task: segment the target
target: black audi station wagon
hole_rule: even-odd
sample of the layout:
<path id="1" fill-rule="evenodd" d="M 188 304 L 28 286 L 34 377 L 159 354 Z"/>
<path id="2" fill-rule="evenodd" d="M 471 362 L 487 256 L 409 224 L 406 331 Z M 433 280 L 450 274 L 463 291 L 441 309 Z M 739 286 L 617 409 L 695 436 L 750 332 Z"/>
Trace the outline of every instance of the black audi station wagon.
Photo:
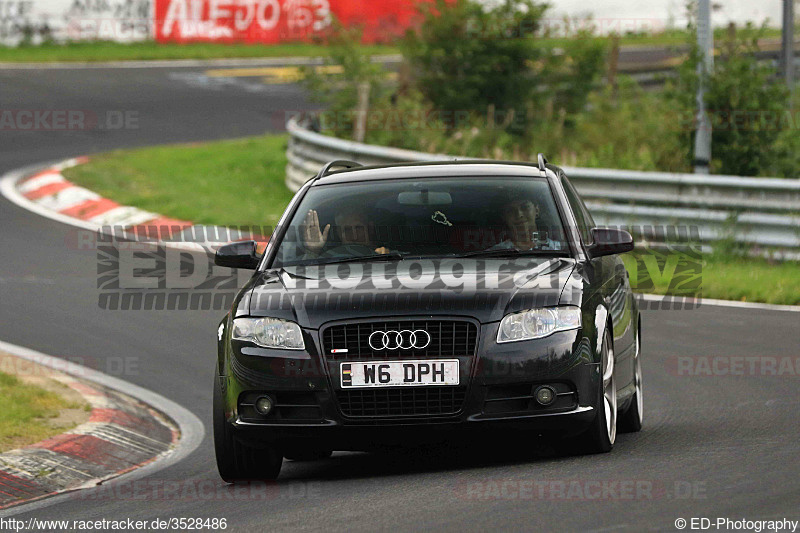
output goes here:
<path id="1" fill-rule="evenodd" d="M 634 248 L 631 234 L 619 229 L 597 226 L 563 171 L 540 156 L 537 164 L 476 161 L 421 163 L 366 167 L 349 161 L 332 161 L 295 193 L 262 255 L 253 240 L 221 246 L 214 259 L 218 265 L 256 270 L 219 326 L 213 409 L 214 441 L 219 472 L 225 481 L 276 478 L 284 458 L 297 460 L 325 458 L 335 450 L 365 450 L 424 441 L 428 437 L 505 430 L 535 435 L 556 434 L 591 452 L 611 451 L 618 431 L 638 431 L 642 425 L 641 320 L 620 255 Z"/>

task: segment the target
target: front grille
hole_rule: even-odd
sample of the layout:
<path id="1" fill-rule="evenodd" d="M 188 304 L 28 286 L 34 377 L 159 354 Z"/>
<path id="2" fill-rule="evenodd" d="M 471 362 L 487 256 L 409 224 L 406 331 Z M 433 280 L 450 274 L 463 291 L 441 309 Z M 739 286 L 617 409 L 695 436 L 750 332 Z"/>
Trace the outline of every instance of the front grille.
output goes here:
<path id="1" fill-rule="evenodd" d="M 413 387 L 348 390 L 337 391 L 337 396 L 343 415 L 350 417 L 383 417 L 453 415 L 460 411 L 464 402 L 466 394 L 466 387 L 444 386 L 438 387 Z"/>
<path id="2" fill-rule="evenodd" d="M 410 358 L 473 356 L 475 352 L 477 339 L 477 326 L 471 322 L 454 320 L 407 320 L 355 323 L 330 326 L 323 331 L 323 347 L 327 360 L 358 360 L 379 359 L 386 360 Z M 425 330 L 431 337 L 429 345 L 422 349 L 392 349 L 374 350 L 369 345 L 369 337 L 375 331 L 400 331 L 407 330 L 414 331 L 420 329 Z M 335 349 L 338 353 L 331 353 Z"/>

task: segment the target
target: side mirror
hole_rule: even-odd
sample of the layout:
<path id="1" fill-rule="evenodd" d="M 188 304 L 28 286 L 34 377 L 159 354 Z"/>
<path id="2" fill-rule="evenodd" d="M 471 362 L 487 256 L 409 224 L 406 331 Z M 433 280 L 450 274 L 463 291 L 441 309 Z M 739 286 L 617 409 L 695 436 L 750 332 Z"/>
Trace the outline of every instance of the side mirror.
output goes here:
<path id="1" fill-rule="evenodd" d="M 251 241 L 234 242 L 221 247 L 216 251 L 214 260 L 216 265 L 233 268 L 256 269 L 259 263 L 260 259 L 257 253 L 257 242 Z"/>
<path id="2" fill-rule="evenodd" d="M 633 250 L 634 246 L 633 238 L 630 233 L 624 230 L 611 228 L 592 228 L 591 232 L 594 242 L 588 248 L 588 252 L 591 258 L 623 253 L 628 252 Z"/>

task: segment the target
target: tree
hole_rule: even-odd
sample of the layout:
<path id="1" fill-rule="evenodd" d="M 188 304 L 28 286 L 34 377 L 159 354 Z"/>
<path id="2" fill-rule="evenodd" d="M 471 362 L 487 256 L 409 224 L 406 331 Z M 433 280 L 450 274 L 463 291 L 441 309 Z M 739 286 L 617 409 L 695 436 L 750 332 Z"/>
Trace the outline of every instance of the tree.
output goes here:
<path id="1" fill-rule="evenodd" d="M 520 118 L 535 89 L 534 68 L 549 52 L 536 37 L 546 5 L 527 0 L 507 0 L 499 5 L 491 6 L 471 0 L 437 0 L 429 4 L 422 4 L 423 21 L 418 30 L 407 33 L 404 43 L 404 55 L 411 65 L 418 89 L 435 109 L 452 112 L 463 111 L 485 114 L 490 105 L 499 113 L 515 113 Z"/>
<path id="2" fill-rule="evenodd" d="M 709 77 L 705 99 L 712 126 L 712 171 L 716 173 L 751 176 L 768 174 L 780 166 L 780 160 L 787 155 L 778 142 L 792 125 L 786 121 L 789 94 L 773 66 L 758 61 L 755 54 L 759 51 L 758 38 L 762 33 L 749 24 L 742 32 L 729 32 L 721 45 L 721 54 L 715 59 L 713 71 Z M 683 142 L 691 146 L 695 134 L 694 101 L 698 80 L 696 71 L 699 60 L 698 48 L 692 43 L 688 58 L 679 69 L 679 76 L 667 89 L 667 98 L 674 102 L 677 113 L 676 122 L 682 130 Z"/>

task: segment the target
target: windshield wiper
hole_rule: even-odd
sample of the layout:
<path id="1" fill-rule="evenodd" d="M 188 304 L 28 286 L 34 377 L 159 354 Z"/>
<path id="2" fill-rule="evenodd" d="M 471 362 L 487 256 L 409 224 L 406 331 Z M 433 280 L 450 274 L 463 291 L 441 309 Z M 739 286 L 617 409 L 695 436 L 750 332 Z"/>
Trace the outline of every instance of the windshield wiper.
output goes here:
<path id="1" fill-rule="evenodd" d="M 452 255 L 447 257 L 455 257 L 459 258 L 468 257 L 509 257 L 532 256 L 565 257 L 569 255 L 567 251 L 563 250 L 522 250 L 513 248 L 507 249 L 495 249 L 481 250 Z"/>
<path id="2" fill-rule="evenodd" d="M 363 262 L 398 261 L 403 259 L 410 254 L 407 252 L 391 252 L 384 254 L 380 254 L 350 257 L 335 259 L 314 264 L 322 265 L 343 263 L 352 262 Z"/>

